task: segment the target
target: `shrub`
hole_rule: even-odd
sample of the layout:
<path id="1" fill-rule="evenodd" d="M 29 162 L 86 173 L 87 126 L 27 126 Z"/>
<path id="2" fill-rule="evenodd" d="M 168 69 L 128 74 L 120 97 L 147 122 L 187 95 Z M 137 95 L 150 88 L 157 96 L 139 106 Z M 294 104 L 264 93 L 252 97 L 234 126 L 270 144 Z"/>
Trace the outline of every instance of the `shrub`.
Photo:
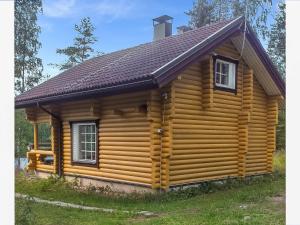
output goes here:
<path id="1" fill-rule="evenodd" d="M 278 175 L 285 175 L 285 151 L 278 151 L 276 152 L 275 153 L 273 159 L 273 172 Z"/>

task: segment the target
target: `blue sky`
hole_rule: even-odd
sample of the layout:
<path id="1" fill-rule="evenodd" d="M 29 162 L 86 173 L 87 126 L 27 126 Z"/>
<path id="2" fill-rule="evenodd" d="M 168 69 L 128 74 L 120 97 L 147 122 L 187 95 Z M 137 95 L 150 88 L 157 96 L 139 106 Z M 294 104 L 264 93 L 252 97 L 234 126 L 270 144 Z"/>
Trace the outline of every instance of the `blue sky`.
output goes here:
<path id="1" fill-rule="evenodd" d="M 56 52 L 56 48 L 64 48 L 73 44 L 73 39 L 76 34 L 74 31 L 74 24 L 78 24 L 83 17 L 89 16 L 96 28 L 95 34 L 99 41 L 94 46 L 95 49 L 106 53 L 133 46 L 143 43 L 152 41 L 153 30 L 152 27 L 152 19 L 161 15 L 167 14 L 173 17 L 173 33 L 176 33 L 176 27 L 187 24 L 189 19 L 184 12 L 189 10 L 192 6 L 194 0 L 99 0 L 43 0 L 43 14 L 39 16 L 38 22 L 41 27 L 42 31 L 40 35 L 40 40 L 42 44 L 39 54 L 43 61 L 44 67 L 44 73 L 53 76 L 59 73 L 57 69 L 47 65 L 50 63 L 59 63 L 64 61 L 64 56 L 59 56 Z"/>

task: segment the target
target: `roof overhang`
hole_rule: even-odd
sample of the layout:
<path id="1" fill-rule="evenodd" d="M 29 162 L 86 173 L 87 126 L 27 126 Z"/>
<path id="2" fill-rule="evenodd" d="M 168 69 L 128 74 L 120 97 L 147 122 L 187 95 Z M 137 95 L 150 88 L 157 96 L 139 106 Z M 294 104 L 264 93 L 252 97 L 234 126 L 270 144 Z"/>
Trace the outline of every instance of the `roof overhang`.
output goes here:
<path id="1" fill-rule="evenodd" d="M 236 36 L 231 38 L 232 42 L 239 52 L 242 52 L 242 56 L 246 63 L 248 65 L 252 68 L 255 76 L 265 91 L 269 96 L 281 95 L 285 98 L 285 84 L 276 68 L 254 33 L 252 29 L 248 25 L 248 29 L 244 43 L 244 48 L 242 51 L 243 45 L 243 35 Z"/>
<path id="2" fill-rule="evenodd" d="M 74 92 L 69 93 L 60 95 L 44 97 L 42 98 L 27 100 L 19 102 L 15 102 L 15 108 L 23 108 L 36 106 L 37 104 L 44 105 L 54 103 L 58 103 L 66 101 L 78 100 L 83 99 L 103 96 L 107 96 L 116 94 L 120 94 L 129 92 L 134 91 L 140 91 L 148 89 L 156 88 L 158 87 L 153 81 L 153 79 L 146 79 L 148 80 L 143 80 L 130 82 L 122 84 L 94 89 L 90 90 Z"/>

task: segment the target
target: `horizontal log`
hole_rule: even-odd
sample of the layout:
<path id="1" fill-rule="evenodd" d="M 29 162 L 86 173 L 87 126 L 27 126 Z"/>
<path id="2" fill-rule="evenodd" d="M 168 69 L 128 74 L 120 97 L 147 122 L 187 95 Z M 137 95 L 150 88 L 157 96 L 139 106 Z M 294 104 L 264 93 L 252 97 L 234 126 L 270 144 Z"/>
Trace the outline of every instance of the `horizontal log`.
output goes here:
<path id="1" fill-rule="evenodd" d="M 212 158 L 229 157 L 236 157 L 237 153 L 204 153 L 202 154 L 197 154 L 181 155 L 176 155 L 172 156 L 172 161 L 175 160 L 194 159 L 201 158 L 203 159 L 206 158 Z"/>
<path id="2" fill-rule="evenodd" d="M 116 174 L 112 173 L 102 172 L 86 171 L 82 171 L 74 169 L 69 168 L 64 170 L 67 173 L 72 173 L 76 174 L 89 175 L 101 178 L 110 178 L 118 180 L 129 181 L 131 181 L 141 183 L 151 184 L 151 178 L 136 177 L 127 175 Z"/>
<path id="3" fill-rule="evenodd" d="M 214 166 L 201 168 L 197 167 L 190 169 L 172 170 L 171 169 L 170 174 L 171 178 L 173 175 L 174 177 L 176 176 L 188 174 L 188 175 L 193 174 L 203 173 L 208 172 L 220 171 L 227 170 L 232 170 L 237 171 L 238 167 L 235 163 L 234 165 L 218 166 Z"/>
<path id="4" fill-rule="evenodd" d="M 192 179 L 197 179 L 195 180 L 202 178 L 211 176 L 213 177 L 218 176 L 222 176 L 226 175 L 229 176 L 235 174 L 233 175 L 237 175 L 237 169 L 232 169 L 228 170 L 224 170 L 218 171 L 207 172 L 191 174 L 185 174 L 181 175 L 173 176 L 170 177 L 170 182 L 175 181 L 185 180 Z"/>
<path id="5" fill-rule="evenodd" d="M 200 163 L 195 164 L 191 164 L 175 165 L 170 164 L 170 169 L 171 171 L 182 170 L 188 169 L 201 168 L 207 168 L 217 166 L 222 166 L 231 165 L 235 166 L 237 165 L 236 161 L 222 161 L 218 162 L 206 162 L 199 164 Z"/>

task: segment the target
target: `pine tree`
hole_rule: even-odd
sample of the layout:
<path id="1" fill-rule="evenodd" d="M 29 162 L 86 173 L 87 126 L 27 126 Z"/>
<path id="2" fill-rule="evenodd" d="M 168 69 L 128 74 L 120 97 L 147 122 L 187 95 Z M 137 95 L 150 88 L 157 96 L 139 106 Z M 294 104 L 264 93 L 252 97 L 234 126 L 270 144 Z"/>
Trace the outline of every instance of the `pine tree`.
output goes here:
<path id="1" fill-rule="evenodd" d="M 42 60 L 37 57 L 38 51 L 41 47 L 41 44 L 38 39 L 41 29 L 37 22 L 37 17 L 39 13 L 42 13 L 42 0 L 16 0 L 15 3 L 15 89 L 16 93 L 22 93 L 31 88 L 35 85 L 38 84 L 42 77 L 42 73 L 43 69 Z"/>
<path id="2" fill-rule="evenodd" d="M 68 57 L 67 61 L 61 64 L 50 64 L 56 66 L 61 70 L 65 70 L 70 68 L 90 58 L 92 52 L 93 54 L 94 50 L 92 47 L 93 44 L 96 43 L 97 39 L 94 35 L 95 28 L 91 22 L 90 18 L 86 17 L 81 20 L 79 25 L 76 24 L 74 28 L 78 35 L 74 38 L 74 42 L 73 46 L 71 46 L 61 49 L 57 49 L 57 53 L 62 55 L 66 55 Z"/>
<path id="3" fill-rule="evenodd" d="M 198 0 L 194 2 L 193 5 L 192 9 L 187 12 L 184 13 L 190 16 L 189 26 L 193 28 L 198 28 L 210 23 L 214 22 L 213 11 L 213 5 L 212 5 L 206 0 Z"/>

